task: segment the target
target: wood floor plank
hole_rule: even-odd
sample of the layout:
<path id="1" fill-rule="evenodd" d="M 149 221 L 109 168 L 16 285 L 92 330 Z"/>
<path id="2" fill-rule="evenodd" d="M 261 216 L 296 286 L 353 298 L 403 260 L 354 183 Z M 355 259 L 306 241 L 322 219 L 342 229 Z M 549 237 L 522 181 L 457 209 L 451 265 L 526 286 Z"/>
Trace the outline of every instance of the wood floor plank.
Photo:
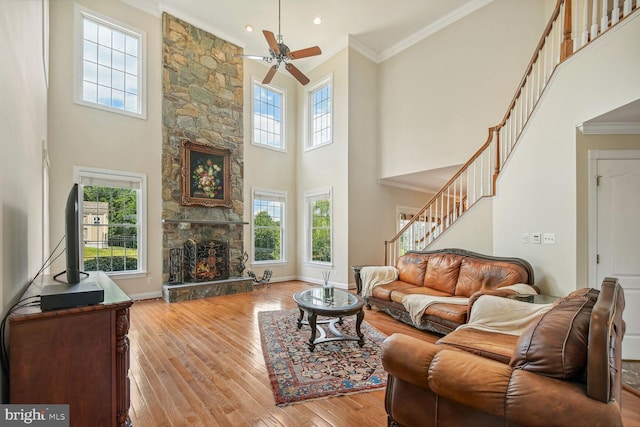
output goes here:
<path id="1" fill-rule="evenodd" d="M 169 304 L 160 299 L 136 302 L 131 309 L 131 327 L 129 335 L 131 343 L 131 408 L 130 413 L 134 427 L 221 426 L 258 426 L 262 427 L 303 426 L 386 426 L 386 414 L 384 408 L 384 389 L 299 403 L 282 407 L 276 407 L 264 361 L 258 324 L 258 312 L 263 311 L 297 308 L 291 296 L 296 292 L 309 286 L 303 282 L 293 281 L 273 284 L 271 288 L 257 289 L 251 292 Z M 433 342 L 439 337 L 415 329 L 373 309 L 366 311 L 364 320 L 386 335 L 399 332 Z M 625 427 L 640 427 L 640 397 L 624 391 L 622 406 Z"/>

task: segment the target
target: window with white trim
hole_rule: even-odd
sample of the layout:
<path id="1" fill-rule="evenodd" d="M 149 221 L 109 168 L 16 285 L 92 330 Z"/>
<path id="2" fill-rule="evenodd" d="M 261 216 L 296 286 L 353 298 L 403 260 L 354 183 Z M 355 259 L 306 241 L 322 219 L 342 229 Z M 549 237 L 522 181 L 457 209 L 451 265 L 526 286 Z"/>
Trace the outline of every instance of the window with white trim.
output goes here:
<path id="1" fill-rule="evenodd" d="M 253 190 L 252 204 L 253 208 L 252 217 L 253 225 L 252 229 L 253 255 L 252 263 L 280 263 L 285 262 L 285 219 L 286 193 L 282 192 L 262 190 Z"/>
<path id="2" fill-rule="evenodd" d="M 76 43 L 76 65 L 74 99 L 75 103 L 141 118 L 146 118 L 145 79 L 145 57 L 146 35 L 145 31 L 114 20 L 77 5 L 75 9 Z"/>
<path id="3" fill-rule="evenodd" d="M 82 214 L 81 250 L 83 271 L 94 271 L 101 270 L 111 274 L 117 273 L 124 274 L 144 273 L 146 269 L 145 237 L 146 233 L 145 215 L 146 197 L 146 178 L 144 174 L 80 167 L 74 168 L 75 182 L 80 184 L 81 193 L 79 210 Z"/>
<path id="4" fill-rule="evenodd" d="M 309 121 L 308 126 L 309 132 L 307 144 L 307 149 L 309 149 L 332 143 L 332 77 L 328 78 L 309 90 L 308 95 L 308 109 Z"/>
<path id="5" fill-rule="evenodd" d="M 280 150 L 285 150 L 284 129 L 284 93 L 274 88 L 265 86 L 255 81 L 253 87 L 253 112 L 252 117 L 253 123 L 252 128 L 253 140 L 253 144 L 275 149 Z"/>
<path id="6" fill-rule="evenodd" d="M 307 262 L 320 264 L 331 265 L 332 261 L 332 194 L 331 189 L 305 194 L 305 200 L 307 219 Z"/>

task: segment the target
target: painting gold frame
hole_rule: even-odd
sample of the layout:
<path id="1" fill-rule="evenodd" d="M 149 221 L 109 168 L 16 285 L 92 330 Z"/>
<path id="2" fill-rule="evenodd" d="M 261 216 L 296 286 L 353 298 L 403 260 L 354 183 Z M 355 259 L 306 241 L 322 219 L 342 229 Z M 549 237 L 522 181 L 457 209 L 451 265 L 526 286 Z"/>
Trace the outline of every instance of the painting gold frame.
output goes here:
<path id="1" fill-rule="evenodd" d="M 231 153 L 230 149 L 206 144 L 196 143 L 184 138 L 181 142 L 181 189 L 180 204 L 186 206 L 223 207 L 231 207 L 231 167 L 230 163 Z"/>

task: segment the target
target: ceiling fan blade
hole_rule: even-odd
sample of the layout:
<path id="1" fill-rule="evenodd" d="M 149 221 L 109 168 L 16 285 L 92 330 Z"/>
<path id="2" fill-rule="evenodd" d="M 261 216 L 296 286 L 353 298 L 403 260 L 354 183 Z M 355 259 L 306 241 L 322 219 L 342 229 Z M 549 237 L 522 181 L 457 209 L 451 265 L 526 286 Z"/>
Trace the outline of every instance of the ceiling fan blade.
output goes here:
<path id="1" fill-rule="evenodd" d="M 307 48 L 288 53 L 288 58 L 292 60 L 297 59 L 313 56 L 320 55 L 321 53 L 321 49 L 317 46 Z"/>
<path id="2" fill-rule="evenodd" d="M 241 54 L 236 54 L 232 55 L 235 57 L 239 57 L 243 58 L 261 60 L 268 60 L 268 57 L 263 56 L 259 55 Z"/>
<path id="3" fill-rule="evenodd" d="M 309 78 L 302 73 L 298 68 L 291 64 L 287 63 L 285 67 L 290 74 L 299 81 L 302 85 L 306 85 L 310 82 Z"/>
<path id="4" fill-rule="evenodd" d="M 271 50 L 277 55 L 280 55 L 280 51 L 277 40 L 273 32 L 271 32 L 267 30 L 263 30 L 263 33 Z"/>
<path id="5" fill-rule="evenodd" d="M 262 82 L 262 84 L 269 84 L 276 73 L 278 69 L 278 64 L 274 64 L 269 70 Z"/>

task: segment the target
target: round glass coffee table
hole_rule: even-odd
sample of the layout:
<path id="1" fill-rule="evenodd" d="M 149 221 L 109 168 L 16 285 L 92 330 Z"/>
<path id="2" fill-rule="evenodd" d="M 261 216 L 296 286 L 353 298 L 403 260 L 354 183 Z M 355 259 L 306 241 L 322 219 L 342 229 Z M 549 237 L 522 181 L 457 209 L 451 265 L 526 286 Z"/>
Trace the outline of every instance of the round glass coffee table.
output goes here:
<path id="1" fill-rule="evenodd" d="M 299 330 L 305 324 L 309 324 L 311 331 L 311 336 L 308 342 L 309 351 L 313 351 L 317 344 L 334 341 L 347 340 L 356 340 L 361 348 L 364 344 L 364 337 L 360 328 L 364 315 L 363 309 L 365 302 L 362 297 L 340 289 L 333 289 L 333 297 L 325 298 L 323 287 L 314 287 L 296 293 L 293 297 L 298 306 L 300 313 L 297 324 Z M 343 318 L 352 315 L 356 316 L 356 336 L 344 335 L 337 329 L 336 324 L 341 325 L 343 322 Z M 328 337 L 322 325 L 326 324 L 333 337 Z M 328 317 L 328 319 L 318 320 L 318 316 Z M 304 320 L 304 313 L 307 313 L 307 321 Z M 318 331 L 320 337 L 315 337 Z"/>

